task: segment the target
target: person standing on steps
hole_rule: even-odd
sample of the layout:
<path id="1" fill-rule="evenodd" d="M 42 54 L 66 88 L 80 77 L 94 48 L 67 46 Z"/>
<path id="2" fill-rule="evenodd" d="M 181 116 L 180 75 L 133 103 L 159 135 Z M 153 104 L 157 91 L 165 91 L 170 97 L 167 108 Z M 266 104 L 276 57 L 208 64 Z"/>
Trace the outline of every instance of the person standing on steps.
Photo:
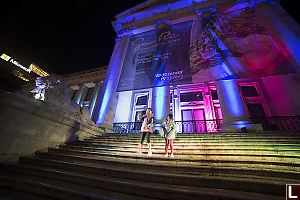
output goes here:
<path id="1" fill-rule="evenodd" d="M 174 158 L 173 149 L 173 140 L 175 139 L 176 135 L 175 133 L 176 127 L 175 123 L 173 119 L 173 115 L 171 114 L 169 114 L 165 122 L 161 125 L 163 125 L 162 131 L 163 129 L 163 133 L 165 140 L 165 156 L 163 157 L 168 157 L 168 147 L 170 144 L 171 156 L 169 157 Z"/>
<path id="2" fill-rule="evenodd" d="M 151 147 L 150 136 L 153 132 L 152 128 L 154 125 L 154 116 L 153 112 L 151 108 L 147 108 L 146 113 L 145 115 L 141 116 L 141 112 L 137 113 L 139 114 L 138 119 L 139 117 L 139 120 L 143 121 L 141 129 L 141 141 L 139 145 L 138 146 L 139 153 L 142 154 L 142 148 L 143 142 L 146 136 L 147 136 L 148 150 L 148 155 L 151 156 L 152 154 Z"/>

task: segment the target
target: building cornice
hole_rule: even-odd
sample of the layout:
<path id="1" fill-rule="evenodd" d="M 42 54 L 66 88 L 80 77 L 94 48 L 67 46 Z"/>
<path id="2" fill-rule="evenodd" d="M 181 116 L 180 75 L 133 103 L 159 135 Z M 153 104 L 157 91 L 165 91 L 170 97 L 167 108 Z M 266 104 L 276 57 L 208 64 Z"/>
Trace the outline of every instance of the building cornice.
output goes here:
<path id="1" fill-rule="evenodd" d="M 65 75 L 63 75 L 63 77 L 69 87 L 70 86 L 79 85 L 87 83 L 97 82 L 102 81 L 104 80 L 107 68 L 107 66 L 101 66 L 103 67 L 99 67 L 91 69 L 73 73 Z M 23 89 L 30 91 L 36 87 L 35 84 L 35 82 L 31 82 L 23 85 L 22 86 Z"/>
<path id="2" fill-rule="evenodd" d="M 63 76 L 68 85 L 80 85 L 84 83 L 95 82 L 97 82 L 104 79 L 107 68 L 107 66 L 103 67 L 100 67 L 89 70 L 87 70 L 70 74 L 66 75 Z"/>
<path id="3" fill-rule="evenodd" d="M 132 30 L 132 34 L 136 34 L 142 32 L 151 30 L 157 28 L 157 23 L 162 21 L 168 19 L 168 24 L 172 24 L 184 22 L 178 19 L 185 19 L 189 20 L 199 17 L 199 16 L 203 17 L 208 16 L 213 14 L 211 13 L 221 13 L 226 12 L 233 11 L 233 9 L 240 9 L 252 6 L 260 2 L 266 2 L 272 5 L 274 4 L 278 4 L 280 0 L 183 0 L 167 4 L 162 4 L 155 7 L 142 9 L 147 4 L 140 4 L 136 6 L 134 10 L 130 9 L 126 11 L 121 14 L 116 16 L 116 21 L 113 21 L 112 24 L 117 34 L 122 33 L 123 30 Z M 148 5 L 152 2 L 147 0 Z M 141 6 L 141 9 L 138 9 L 138 6 Z M 159 1 L 151 1 L 156 3 Z"/>

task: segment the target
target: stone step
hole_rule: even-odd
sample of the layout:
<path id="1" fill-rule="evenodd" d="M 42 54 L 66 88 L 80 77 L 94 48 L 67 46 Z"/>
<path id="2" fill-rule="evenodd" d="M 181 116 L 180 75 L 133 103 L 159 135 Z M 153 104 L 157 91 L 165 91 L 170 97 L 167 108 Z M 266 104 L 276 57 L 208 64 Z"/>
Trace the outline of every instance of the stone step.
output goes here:
<path id="1" fill-rule="evenodd" d="M 191 143 L 189 142 L 198 143 L 245 143 L 245 144 L 249 143 L 253 144 L 254 143 L 273 143 L 278 144 L 276 143 L 285 144 L 298 144 L 300 147 L 300 140 L 290 139 L 265 139 L 261 140 L 257 139 L 235 139 L 237 140 L 231 139 L 224 140 L 220 139 L 216 140 L 217 139 L 211 139 L 207 140 L 201 139 L 188 139 L 190 140 L 184 139 L 180 139 L 176 138 L 173 142 L 182 143 Z M 138 143 L 142 140 L 139 138 L 134 139 L 132 138 L 118 139 L 112 138 L 110 139 L 86 139 L 82 141 L 87 142 L 133 142 Z M 163 138 L 151 137 L 151 142 L 156 143 L 164 143 L 165 141 Z"/>
<path id="2" fill-rule="evenodd" d="M 243 149 L 191 149 L 175 147 L 173 152 L 177 155 L 181 155 L 208 156 L 238 156 L 261 157 L 267 157 L 281 159 L 292 159 L 292 161 L 300 161 L 300 157 L 299 152 L 287 151 L 282 151 L 280 152 L 275 150 L 255 149 L 256 150 Z M 136 146 L 128 147 L 109 146 L 109 145 L 101 147 L 78 146 L 66 145 L 60 145 L 59 148 L 63 150 L 75 150 L 95 152 L 107 151 L 123 153 L 136 153 L 138 150 Z M 164 154 L 165 152 L 164 146 L 158 146 L 154 145 L 151 147 L 153 154 Z M 142 150 L 147 152 L 148 147 L 145 145 L 143 145 Z"/>
<path id="3" fill-rule="evenodd" d="M 226 163 L 227 165 L 231 163 L 234 164 L 262 165 L 266 166 L 270 166 L 274 167 L 275 166 L 280 168 L 284 167 L 289 170 L 294 171 L 300 170 L 300 164 L 299 159 L 290 158 L 286 158 L 282 157 L 277 159 L 274 157 L 262 156 L 234 155 L 230 156 L 214 155 L 180 155 L 174 154 L 177 156 L 173 160 L 187 162 L 195 165 L 199 165 L 199 163 L 214 164 Z M 56 153 L 70 155 L 75 155 L 91 157 L 100 156 L 98 157 L 112 156 L 116 156 L 120 158 L 124 158 L 129 157 L 142 159 L 143 157 L 135 152 L 133 153 L 128 152 L 124 153 L 112 152 L 107 151 L 95 152 L 75 150 L 59 149 L 50 148 L 47 150 L 51 153 Z M 157 154 L 154 151 L 153 154 L 150 158 L 158 160 L 164 159 L 163 156 L 165 154 Z M 143 152 L 146 153 L 148 152 Z"/>
<path id="4" fill-rule="evenodd" d="M 164 158 L 164 139 L 157 135 L 151 135 L 153 155 L 147 157 L 147 144 L 143 145 L 143 154 L 137 153 L 137 145 L 140 141 L 140 134 L 107 134 L 86 139 L 82 141 L 78 141 L 70 145 L 61 145 L 57 147 L 39 151 L 31 156 L 19 157 L 19 164 L 0 164 L 0 187 L 7 191 L 17 190 L 20 194 L 32 195 L 34 200 L 43 197 L 47 199 L 161 199 L 278 199 L 285 199 L 285 183 L 299 183 L 300 177 L 300 134 L 279 132 L 262 134 L 220 133 L 178 134 L 174 142 L 174 148 L 175 158 Z"/>
<path id="5" fill-rule="evenodd" d="M 111 191 L 126 193 L 136 196 L 141 196 L 159 199 L 157 198 L 170 199 L 242 199 L 273 199 L 283 199 L 277 196 L 231 190 L 224 190 L 226 189 L 219 190 L 210 188 L 175 185 L 153 183 L 128 180 L 108 178 L 104 177 L 95 177 L 84 174 L 76 174 L 68 172 L 56 171 L 58 170 L 53 171 L 42 169 L 17 169 L 10 167 L 9 171 L 13 171 L 15 174 L 1 175 L 0 180 L 10 179 L 13 175 L 13 180 L 18 180 L 14 182 L 21 180 L 30 179 L 31 184 L 34 180 L 40 184 L 46 183 L 49 187 L 49 183 L 56 182 L 55 185 L 60 187 L 66 189 L 68 185 L 72 184 L 72 188 L 75 196 L 76 192 L 81 194 L 80 191 L 81 187 L 85 187 L 85 194 L 89 189 L 88 195 L 90 195 L 92 199 L 104 199 L 95 193 L 96 192 L 95 188 L 103 189 Z M 79 187 L 74 184 L 84 184 Z"/>
<path id="6" fill-rule="evenodd" d="M 150 157 L 141 155 L 131 156 L 133 155 L 122 155 L 114 154 L 116 155 L 102 153 L 102 155 L 93 153 L 79 152 L 70 152 L 67 154 L 59 150 L 55 152 L 36 152 L 35 155 L 38 158 L 49 159 L 70 162 L 76 162 L 93 164 L 97 164 L 105 166 L 132 167 L 134 168 L 141 167 L 149 169 L 153 168 L 160 169 L 161 166 L 164 168 L 160 170 L 166 170 L 166 166 L 172 170 L 177 169 L 183 173 L 209 175 L 216 173 L 220 175 L 245 177 L 254 176 L 267 178 L 268 177 L 273 178 L 300 179 L 300 174 L 298 168 L 287 164 L 287 163 L 243 161 L 219 161 L 213 160 L 175 159 L 167 159 L 160 156 L 154 156 Z"/>
<path id="7" fill-rule="evenodd" d="M 95 187 L 90 187 L 87 180 L 84 180 L 85 176 L 79 176 L 71 178 L 62 173 L 56 172 L 52 173 L 48 171 L 48 175 L 40 170 L 37 170 L 35 174 L 33 170 L 25 171 L 19 170 L 17 171 L 12 166 L 10 170 L 7 168 L 0 173 L 0 187 L 10 188 L 15 190 L 40 196 L 47 198 L 64 200 L 68 199 L 81 200 L 99 200 L 97 199 L 105 200 L 109 199 L 136 200 L 142 199 L 143 200 L 149 200 L 154 199 L 136 195 L 132 195 L 118 191 L 112 191 L 103 189 L 100 187 L 98 188 L 99 184 L 94 186 Z M 48 176 L 51 174 L 53 176 Z"/>
<path id="8" fill-rule="evenodd" d="M 229 148 L 236 147 L 242 147 L 261 148 L 268 148 L 273 147 L 271 148 L 286 149 L 293 149 L 300 150 L 300 144 L 293 144 L 263 143 L 234 143 L 222 143 L 218 142 L 210 143 L 196 142 L 182 143 L 174 141 L 173 144 L 174 147 L 178 146 L 187 147 L 193 146 L 197 148 L 204 147 L 210 147 L 208 146 L 214 147 L 218 147 L 222 148 L 231 147 Z M 101 141 L 78 141 L 72 145 L 80 144 L 78 145 L 94 146 L 106 144 L 118 146 L 126 146 L 130 145 L 131 146 L 139 144 L 139 142 L 129 141 L 130 142 L 114 141 L 109 142 Z M 162 146 L 164 146 L 165 142 L 160 142 L 158 143 L 152 142 L 153 145 Z"/>
<path id="9" fill-rule="evenodd" d="M 0 199 L 3 200 L 51 200 L 51 198 L 48 198 L 44 196 L 41 196 L 28 193 L 17 191 L 15 190 L 2 187 L 0 187 Z"/>
<path id="10" fill-rule="evenodd" d="M 38 171 L 45 170 L 52 172 L 55 171 L 59 171 L 77 173 L 85 173 L 94 177 L 99 177 L 108 176 L 114 178 L 120 179 L 144 181 L 156 183 L 197 187 L 202 187 L 218 189 L 224 189 L 260 193 L 266 194 L 283 196 L 285 192 L 285 182 L 281 182 L 277 181 L 276 183 L 264 180 L 254 179 L 249 179 L 227 178 L 215 176 L 184 175 L 163 172 L 161 173 L 145 171 L 141 169 L 136 170 L 122 169 L 118 168 L 88 165 L 80 163 L 74 163 L 42 159 L 28 159 L 21 162 L 24 164 L 17 166 L 6 166 L 11 170 L 23 170 L 25 173 L 29 171 L 33 168 L 35 173 L 42 174 Z M 49 177 L 51 173 L 45 172 Z"/>
<path id="11" fill-rule="evenodd" d="M 178 149 L 184 151 L 190 151 L 197 150 L 195 151 L 204 150 L 202 151 L 209 150 L 218 150 L 223 151 L 221 150 L 228 151 L 234 150 L 239 151 L 237 150 L 246 151 L 270 151 L 278 153 L 283 152 L 289 152 L 290 154 L 294 154 L 299 155 L 300 149 L 296 149 L 289 146 L 288 147 L 284 146 L 280 146 L 280 148 L 275 146 L 267 146 L 241 145 L 234 145 L 236 146 L 228 145 L 183 145 L 178 143 L 174 143 L 174 149 Z M 137 148 L 138 144 L 97 144 L 91 143 L 79 142 L 77 143 L 73 143 L 71 146 L 75 147 L 73 148 L 80 147 L 95 148 L 95 149 L 99 148 L 120 149 Z M 164 149 L 165 144 L 160 143 L 162 144 L 153 143 L 152 148 L 160 149 Z M 143 144 L 143 148 L 147 148 L 147 144 Z M 62 146 L 61 144 L 59 147 Z"/>

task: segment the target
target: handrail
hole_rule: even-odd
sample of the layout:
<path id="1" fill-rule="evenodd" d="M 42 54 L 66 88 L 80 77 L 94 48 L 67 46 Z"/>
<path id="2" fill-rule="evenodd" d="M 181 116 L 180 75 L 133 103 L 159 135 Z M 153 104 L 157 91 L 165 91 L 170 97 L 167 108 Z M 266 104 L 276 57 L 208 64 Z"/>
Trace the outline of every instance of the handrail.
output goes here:
<path id="1" fill-rule="evenodd" d="M 197 120 L 179 121 L 175 121 L 176 127 L 176 132 L 179 133 L 189 133 L 210 132 L 220 132 L 221 130 L 221 126 L 223 122 L 223 119 L 217 119 L 213 120 Z M 117 123 L 114 123 L 113 126 L 115 132 L 122 133 L 139 133 L 141 128 L 142 122 L 121 122 Z"/>
<path id="2" fill-rule="evenodd" d="M 270 130 L 289 131 L 300 131 L 300 116 L 276 116 L 272 117 L 268 117 L 254 118 L 250 118 L 254 123 L 258 123 L 262 124 L 264 130 Z"/>
<path id="3" fill-rule="evenodd" d="M 282 131 L 300 131 L 300 116 L 272 116 L 274 117 L 251 118 L 248 119 L 254 123 L 262 124 L 263 128 L 266 132 L 268 130 L 277 131 L 275 130 Z M 221 127 L 223 123 L 223 119 L 216 119 L 212 120 L 195 120 L 179 121 L 175 121 L 176 127 L 176 133 L 189 133 L 212 132 L 220 132 L 222 131 Z M 113 126 L 115 132 L 124 133 L 139 133 L 141 128 L 142 122 L 121 122 L 117 123 L 114 123 Z"/>

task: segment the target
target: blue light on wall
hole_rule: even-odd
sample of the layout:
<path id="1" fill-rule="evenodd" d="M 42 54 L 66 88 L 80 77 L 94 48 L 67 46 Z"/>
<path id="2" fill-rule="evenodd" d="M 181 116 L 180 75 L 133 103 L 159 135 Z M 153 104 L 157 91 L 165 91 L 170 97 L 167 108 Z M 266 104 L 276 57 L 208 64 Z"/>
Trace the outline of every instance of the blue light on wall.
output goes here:
<path id="1" fill-rule="evenodd" d="M 224 99 L 226 104 L 230 104 L 226 106 L 228 109 L 229 114 L 234 117 L 242 117 L 245 113 L 244 107 L 239 91 L 238 87 L 235 81 L 236 80 L 221 80 L 220 83 L 225 91 Z"/>
<path id="2" fill-rule="evenodd" d="M 153 108 L 154 116 L 156 121 L 161 121 L 165 119 L 167 114 L 167 110 L 168 98 L 167 98 L 169 94 L 168 86 L 164 86 L 162 87 L 155 87 L 154 89 L 153 104 Z"/>
<path id="3" fill-rule="evenodd" d="M 99 125 L 105 123 L 109 108 L 110 102 L 112 98 L 111 98 L 115 91 L 116 85 L 116 79 L 118 70 L 118 66 L 113 66 L 110 72 L 108 70 L 107 74 L 109 74 L 109 77 L 105 77 L 109 80 L 105 81 L 104 82 L 108 83 L 105 85 L 107 86 L 103 85 L 103 89 L 104 88 L 101 92 L 103 96 L 102 99 L 100 95 L 101 101 L 100 108 L 98 118 L 96 121 L 96 124 Z M 118 63 L 117 61 L 116 63 Z"/>

